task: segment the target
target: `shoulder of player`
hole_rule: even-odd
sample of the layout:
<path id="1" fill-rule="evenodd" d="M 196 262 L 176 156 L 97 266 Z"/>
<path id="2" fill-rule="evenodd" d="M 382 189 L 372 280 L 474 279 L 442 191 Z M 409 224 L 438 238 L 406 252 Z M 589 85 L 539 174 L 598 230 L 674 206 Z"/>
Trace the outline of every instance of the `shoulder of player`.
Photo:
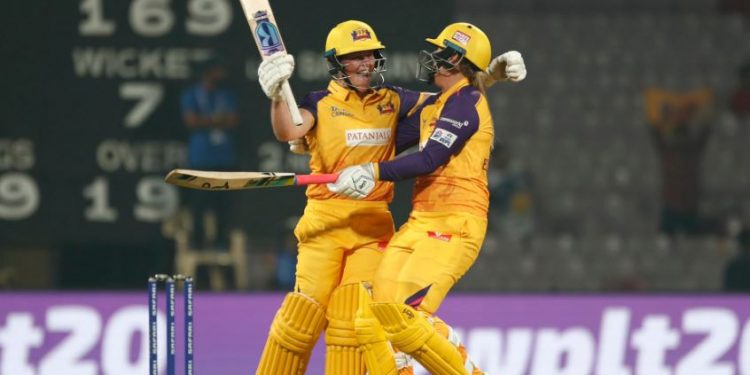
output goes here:
<path id="1" fill-rule="evenodd" d="M 379 90 L 379 91 L 382 96 L 391 95 L 401 96 L 403 94 L 407 93 L 418 94 L 418 92 L 407 89 L 400 86 L 393 85 L 389 84 L 383 84 Z"/>
<path id="2" fill-rule="evenodd" d="M 313 91 L 309 92 L 304 96 L 303 101 L 304 102 L 311 104 L 315 104 L 323 99 L 329 95 L 330 95 L 330 91 L 326 90 L 328 89 L 325 89 L 321 90 Z"/>
<path id="3" fill-rule="evenodd" d="M 447 98 L 445 106 L 450 106 L 457 105 L 460 106 L 476 106 L 479 101 L 484 97 L 480 90 L 473 86 L 470 85 L 463 87 Z"/>
<path id="4" fill-rule="evenodd" d="M 383 90 L 397 93 L 402 91 L 405 90 L 403 87 L 390 84 L 383 84 L 380 88 L 380 90 Z"/>

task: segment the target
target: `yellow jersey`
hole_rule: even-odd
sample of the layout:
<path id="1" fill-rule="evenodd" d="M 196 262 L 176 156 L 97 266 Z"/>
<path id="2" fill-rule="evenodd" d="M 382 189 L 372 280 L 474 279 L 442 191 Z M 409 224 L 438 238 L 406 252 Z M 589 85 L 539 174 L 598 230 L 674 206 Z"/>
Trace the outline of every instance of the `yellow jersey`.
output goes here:
<path id="1" fill-rule="evenodd" d="M 463 79 L 445 92 L 428 98 L 413 114 L 400 122 L 398 130 L 398 145 L 419 144 L 420 151 L 391 161 L 378 163 L 378 175 L 381 180 L 396 181 L 417 176 L 413 196 L 413 210 L 428 212 L 465 212 L 486 217 L 489 205 L 489 191 L 487 185 L 487 170 L 494 139 L 493 121 L 486 98 L 479 90 L 469 84 L 468 79 Z"/>
<path id="2" fill-rule="evenodd" d="M 394 138 L 399 120 L 405 118 L 411 109 L 426 98 L 427 94 L 416 92 L 393 86 L 387 86 L 373 90 L 362 98 L 352 90 L 342 86 L 334 81 L 330 81 L 327 89 L 309 93 L 300 103 L 299 107 L 312 113 L 316 123 L 306 136 L 311 156 L 310 165 L 312 173 L 336 173 L 349 166 L 372 162 L 388 161 L 394 157 L 395 149 Z M 385 181 L 377 182 L 372 194 L 363 200 L 372 201 L 392 201 L 394 183 Z M 334 198 L 348 199 L 330 192 L 325 185 L 311 185 L 307 187 L 306 194 L 309 199 L 321 200 Z"/>

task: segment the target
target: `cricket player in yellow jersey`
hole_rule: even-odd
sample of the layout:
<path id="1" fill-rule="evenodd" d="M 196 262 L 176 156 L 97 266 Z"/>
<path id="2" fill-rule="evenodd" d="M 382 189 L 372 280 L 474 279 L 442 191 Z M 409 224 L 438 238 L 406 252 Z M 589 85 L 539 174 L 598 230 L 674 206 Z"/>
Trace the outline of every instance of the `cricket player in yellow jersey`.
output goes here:
<path id="1" fill-rule="evenodd" d="M 360 282 L 371 281 L 384 249 L 394 232 L 394 226 L 388 206 L 393 194 L 393 182 L 373 182 L 369 196 L 354 199 L 332 193 L 323 186 L 308 186 L 306 193 L 309 201 L 294 233 L 299 240 L 295 290 L 287 295 L 272 324 L 256 374 L 268 375 L 303 374 L 313 347 L 321 331 L 326 328 L 326 375 L 358 375 L 366 373 L 360 345 L 373 345 L 385 357 L 391 356 L 384 335 L 367 339 L 372 343 L 357 341 L 354 323 L 357 309 L 364 290 Z M 259 80 L 264 91 L 272 100 L 271 111 L 273 130 L 278 140 L 288 141 L 304 137 L 309 147 L 311 173 L 334 173 L 353 163 L 379 162 L 393 159 L 395 148 L 393 139 L 398 121 L 428 95 L 383 85 L 384 57 L 382 53 L 384 47 L 370 26 L 361 21 L 346 21 L 335 26 L 327 36 L 325 52 L 332 78 L 327 89 L 309 93 L 299 104 L 304 123 L 296 127 L 280 94 L 281 84 L 292 75 L 294 61 L 290 55 L 276 55 L 263 62 L 259 69 Z"/>
<path id="2" fill-rule="evenodd" d="M 413 210 L 406 224 L 401 227 L 390 242 L 374 278 L 372 312 L 385 330 L 387 338 L 396 349 L 412 356 L 434 375 L 483 374 L 468 358 L 465 349 L 451 328 L 434 315 L 451 288 L 476 260 L 485 236 L 489 198 L 487 183 L 487 168 L 494 138 L 493 122 L 484 93 L 484 75 L 491 58 L 491 47 L 488 37 L 476 26 L 466 23 L 456 23 L 448 26 L 435 38 L 426 39 L 437 49 L 431 52 L 421 51 L 419 76 L 441 88 L 440 93 L 427 99 L 414 113 L 399 123 L 397 145 L 419 145 L 419 151 L 394 160 L 368 163 L 343 169 L 336 183 L 327 185 L 331 191 L 357 198 L 371 196 L 377 183 L 417 177 L 413 195 Z"/>
<path id="3" fill-rule="evenodd" d="M 322 186 L 310 186 L 307 190 L 308 204 L 295 232 L 299 241 L 296 289 L 287 295 L 273 322 L 257 373 L 277 375 L 304 373 L 310 354 L 320 332 L 326 327 L 326 375 L 356 375 L 365 373 L 365 362 L 374 369 L 369 369 L 370 375 L 380 374 L 373 364 L 385 362 L 384 373 L 395 371 L 391 349 L 377 320 L 359 307 L 369 307 L 370 294 L 363 286 L 363 282 L 372 280 L 384 249 L 394 230 L 387 204 L 392 199 L 392 183 L 370 181 L 367 198 L 357 195 L 356 199 L 331 192 Z M 273 56 L 262 63 L 259 69 L 259 80 L 266 95 L 272 100 L 271 109 L 273 130 L 279 140 L 288 141 L 305 137 L 311 156 L 310 166 L 313 173 L 334 173 L 351 164 L 388 161 L 394 156 L 396 124 L 430 95 L 383 85 L 384 58 L 382 52 L 384 48 L 369 25 L 359 21 L 345 21 L 331 30 L 326 41 L 325 54 L 332 78 L 326 90 L 309 93 L 299 104 L 304 121 L 301 126 L 295 126 L 280 94 L 281 84 L 291 76 L 295 62 L 290 55 Z M 524 62 L 501 56 L 496 59 L 506 70 L 498 70 L 497 79 L 515 80 L 520 72 L 514 72 L 514 67 L 522 66 Z"/>

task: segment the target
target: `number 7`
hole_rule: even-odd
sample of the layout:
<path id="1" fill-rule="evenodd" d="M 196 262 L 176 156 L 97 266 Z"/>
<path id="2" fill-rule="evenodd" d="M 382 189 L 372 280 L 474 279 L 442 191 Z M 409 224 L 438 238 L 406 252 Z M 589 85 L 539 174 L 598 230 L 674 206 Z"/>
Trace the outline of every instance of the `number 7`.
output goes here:
<path id="1" fill-rule="evenodd" d="M 121 84 L 119 94 L 122 99 L 133 99 L 138 101 L 126 116 L 124 120 L 125 127 L 130 128 L 135 128 L 141 126 L 148 117 L 156 108 L 163 98 L 163 87 L 161 84 L 140 82 L 129 82 Z"/>

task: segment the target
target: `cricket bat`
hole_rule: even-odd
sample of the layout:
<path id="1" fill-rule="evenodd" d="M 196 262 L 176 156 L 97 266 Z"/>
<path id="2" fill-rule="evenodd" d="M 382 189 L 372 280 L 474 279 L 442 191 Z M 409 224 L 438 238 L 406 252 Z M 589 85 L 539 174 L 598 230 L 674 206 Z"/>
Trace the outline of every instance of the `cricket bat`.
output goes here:
<path id="1" fill-rule="evenodd" d="M 244 12 L 262 59 L 265 60 L 271 55 L 278 52 L 286 53 L 286 49 L 280 34 L 278 26 L 276 22 L 268 0 L 240 0 Z M 283 83 L 282 90 L 282 94 L 288 106 L 294 124 L 298 126 L 302 124 L 303 120 L 290 86 L 288 81 Z"/>
<path id="2" fill-rule="evenodd" d="M 167 183 L 187 188 L 203 190 L 237 190 L 274 187 L 295 186 L 314 184 L 334 183 L 338 177 L 338 174 L 316 174 L 310 175 L 290 173 L 266 172 L 230 172 L 206 171 L 183 169 L 175 169 L 168 173 L 165 179 Z"/>

